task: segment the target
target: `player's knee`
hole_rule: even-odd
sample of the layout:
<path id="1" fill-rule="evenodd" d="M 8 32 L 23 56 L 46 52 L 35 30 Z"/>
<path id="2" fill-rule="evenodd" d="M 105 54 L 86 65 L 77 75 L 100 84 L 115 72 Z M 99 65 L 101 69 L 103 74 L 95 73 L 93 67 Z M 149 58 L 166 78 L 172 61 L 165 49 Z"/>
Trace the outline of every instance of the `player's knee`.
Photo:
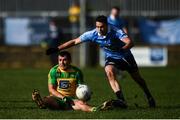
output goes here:
<path id="1" fill-rule="evenodd" d="M 108 78 L 113 79 L 115 74 L 114 73 L 113 69 L 109 68 L 105 68 L 105 71 Z"/>
<path id="2" fill-rule="evenodd" d="M 50 97 L 48 96 L 44 97 L 43 100 L 44 104 L 47 104 L 51 102 L 52 101 Z"/>
<path id="3" fill-rule="evenodd" d="M 47 97 L 45 97 L 43 98 L 43 102 L 47 108 L 48 107 L 51 105 L 51 99 Z"/>
<path id="4" fill-rule="evenodd" d="M 52 109 L 59 109 L 59 105 L 57 103 L 54 99 L 53 97 L 49 96 L 45 97 L 44 96 L 43 101 L 44 103 L 47 108 Z"/>

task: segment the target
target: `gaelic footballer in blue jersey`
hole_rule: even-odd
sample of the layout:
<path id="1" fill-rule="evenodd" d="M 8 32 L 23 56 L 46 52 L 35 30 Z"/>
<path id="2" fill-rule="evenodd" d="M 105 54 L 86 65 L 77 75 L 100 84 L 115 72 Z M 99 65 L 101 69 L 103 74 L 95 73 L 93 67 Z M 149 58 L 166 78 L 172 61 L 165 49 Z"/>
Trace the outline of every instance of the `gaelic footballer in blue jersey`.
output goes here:
<path id="1" fill-rule="evenodd" d="M 75 39 L 73 39 L 63 44 L 58 46 L 58 48 L 52 48 L 47 50 L 46 53 L 49 54 L 77 45 L 84 42 L 93 42 L 99 44 L 104 50 L 106 58 L 105 71 L 110 85 L 113 91 L 116 95 L 118 99 L 117 100 L 113 100 L 113 105 L 125 108 L 127 108 L 127 104 L 126 103 L 121 89 L 116 76 L 116 71 L 119 69 L 128 71 L 128 72 L 132 78 L 136 81 L 143 90 L 146 95 L 148 102 L 150 107 L 154 107 L 156 106 L 155 101 L 152 96 L 144 80 L 141 76 L 138 69 L 137 65 L 132 54 L 130 50 L 133 46 L 133 43 L 131 39 L 120 29 L 114 28 L 109 27 L 107 21 L 107 17 L 103 16 L 98 16 L 96 19 L 96 29 L 86 32 L 79 37 Z"/>

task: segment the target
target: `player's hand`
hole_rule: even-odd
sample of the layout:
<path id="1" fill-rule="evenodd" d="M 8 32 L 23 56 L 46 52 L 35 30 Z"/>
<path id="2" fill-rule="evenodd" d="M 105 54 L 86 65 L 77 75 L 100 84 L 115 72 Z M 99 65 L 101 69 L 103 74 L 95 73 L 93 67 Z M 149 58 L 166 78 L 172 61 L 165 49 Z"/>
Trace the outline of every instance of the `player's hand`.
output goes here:
<path id="1" fill-rule="evenodd" d="M 73 99 L 70 97 L 65 96 L 64 98 L 63 96 L 63 101 L 67 103 L 74 104 Z"/>
<path id="2" fill-rule="evenodd" d="M 51 54 L 56 53 L 60 50 L 57 48 L 50 48 L 46 50 L 46 55 L 50 55 Z"/>

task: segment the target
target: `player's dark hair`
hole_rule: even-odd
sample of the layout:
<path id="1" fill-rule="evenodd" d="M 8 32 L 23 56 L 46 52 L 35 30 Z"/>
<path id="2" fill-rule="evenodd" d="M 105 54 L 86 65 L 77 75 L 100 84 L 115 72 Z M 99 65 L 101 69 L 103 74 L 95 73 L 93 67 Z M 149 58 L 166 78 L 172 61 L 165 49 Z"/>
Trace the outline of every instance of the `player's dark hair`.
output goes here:
<path id="1" fill-rule="evenodd" d="M 111 10 L 114 9 L 118 11 L 120 11 L 120 7 L 116 6 L 113 6 L 111 9 Z"/>
<path id="2" fill-rule="evenodd" d="M 58 56 L 62 56 L 62 57 L 66 56 L 68 60 L 72 61 L 71 60 L 71 54 L 67 51 L 62 51 L 58 53 Z"/>
<path id="3" fill-rule="evenodd" d="M 96 18 L 96 22 L 101 22 L 107 24 L 107 17 L 103 15 L 101 15 Z"/>

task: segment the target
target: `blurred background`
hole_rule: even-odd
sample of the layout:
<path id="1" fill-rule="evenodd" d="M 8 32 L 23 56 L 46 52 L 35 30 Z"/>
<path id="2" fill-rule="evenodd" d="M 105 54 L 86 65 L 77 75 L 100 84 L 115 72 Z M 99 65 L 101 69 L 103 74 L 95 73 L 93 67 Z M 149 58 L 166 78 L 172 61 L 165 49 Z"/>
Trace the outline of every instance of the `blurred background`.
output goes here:
<path id="1" fill-rule="evenodd" d="M 129 37 L 135 42 L 135 46 L 132 51 L 139 66 L 151 67 L 154 66 L 174 66 L 176 67 L 180 65 L 180 0 L 50 0 L 0 0 L 0 68 L 48 68 L 57 63 L 56 55 L 46 56 L 45 54 L 45 50 L 50 47 L 55 47 L 73 38 L 77 37 L 84 32 L 92 29 L 95 27 L 94 20 L 99 15 L 109 15 L 112 7 L 116 6 L 120 7 L 120 15 L 125 21 L 125 25 L 128 31 Z M 104 56 L 101 49 L 96 45 L 92 43 L 84 43 L 78 46 L 68 49 L 72 54 L 74 64 L 81 67 L 90 67 L 103 66 L 104 62 Z"/>
<path id="2" fill-rule="evenodd" d="M 0 92 L 0 118 L 10 119 L 29 118 L 49 119 L 55 118 L 59 119 L 80 118 L 110 119 L 114 118 L 118 119 L 133 118 L 139 119 L 150 118 L 164 118 L 169 119 L 176 118 L 180 119 L 180 73 L 180 40 L 180 0 L 0 0 Z M 67 112 L 59 111 L 39 110 L 31 99 L 31 94 L 34 88 L 40 90 L 41 96 L 45 96 L 49 94 L 47 87 L 47 75 L 51 67 L 57 63 L 57 54 L 49 56 L 45 55 L 45 51 L 50 47 L 57 47 L 58 45 L 77 37 L 86 31 L 90 30 L 95 28 L 95 18 L 99 15 L 105 15 L 109 16 L 112 6 L 117 6 L 121 9 L 119 15 L 124 22 L 124 27 L 126 27 L 128 36 L 134 41 L 135 45 L 131 50 L 139 66 L 142 67 L 140 70 L 157 102 L 157 108 L 153 109 L 148 109 L 146 100 L 142 91 L 126 73 L 118 76 L 123 87 L 124 94 L 129 107 L 127 110 L 116 109 L 111 111 L 106 111 L 89 114 L 84 113 L 79 111 L 75 112 L 71 111 Z M 89 43 L 83 43 L 83 44 L 67 49 L 72 55 L 74 65 L 81 67 L 85 77 L 85 81 L 90 87 L 93 92 L 93 98 L 89 103 L 93 105 L 99 105 L 105 100 L 116 98 L 107 82 L 102 66 L 104 66 L 104 54 L 97 44 Z"/>

